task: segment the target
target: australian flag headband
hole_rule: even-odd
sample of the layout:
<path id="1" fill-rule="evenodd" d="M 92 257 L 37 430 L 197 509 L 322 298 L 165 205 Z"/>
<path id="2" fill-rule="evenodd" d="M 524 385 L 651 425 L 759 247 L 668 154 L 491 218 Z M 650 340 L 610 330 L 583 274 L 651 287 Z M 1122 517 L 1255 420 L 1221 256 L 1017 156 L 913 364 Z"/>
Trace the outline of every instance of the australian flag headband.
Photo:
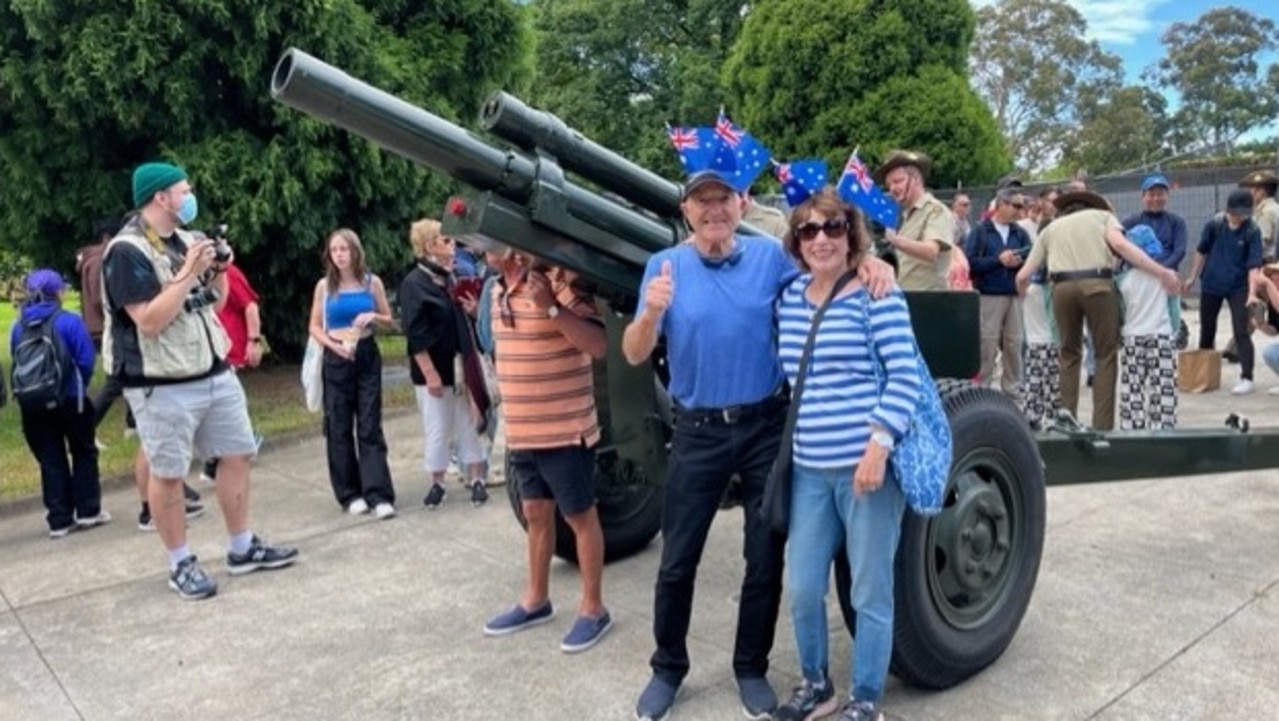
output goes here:
<path id="1" fill-rule="evenodd" d="M 686 174 L 690 176 L 705 171 L 715 171 L 730 185 L 739 192 L 746 192 L 772 157 L 770 151 L 746 131 L 734 124 L 721 112 L 715 127 L 684 128 L 680 127 L 668 128 L 668 137 L 678 153 Z"/>

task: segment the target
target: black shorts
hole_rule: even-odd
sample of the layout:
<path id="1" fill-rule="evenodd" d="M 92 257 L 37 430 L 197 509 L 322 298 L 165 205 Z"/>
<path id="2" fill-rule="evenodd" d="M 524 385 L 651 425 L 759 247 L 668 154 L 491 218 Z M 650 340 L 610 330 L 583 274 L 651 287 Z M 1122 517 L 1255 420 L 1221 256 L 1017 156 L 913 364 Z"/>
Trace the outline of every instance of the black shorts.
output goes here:
<path id="1" fill-rule="evenodd" d="M 522 498 L 554 500 L 563 516 L 573 516 L 589 510 L 595 503 L 594 486 L 595 454 L 593 449 L 585 446 L 572 446 L 563 448 L 510 451 L 508 457 L 511 476 L 507 481 L 517 483 Z"/>

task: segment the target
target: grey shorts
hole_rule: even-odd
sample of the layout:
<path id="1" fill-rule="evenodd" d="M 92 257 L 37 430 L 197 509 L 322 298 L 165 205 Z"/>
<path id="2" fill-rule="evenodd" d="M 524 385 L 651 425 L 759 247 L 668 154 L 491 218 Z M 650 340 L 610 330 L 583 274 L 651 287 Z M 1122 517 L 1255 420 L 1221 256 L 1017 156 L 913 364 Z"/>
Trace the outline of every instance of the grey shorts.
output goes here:
<path id="1" fill-rule="evenodd" d="M 245 394 L 236 374 L 224 371 L 208 378 L 178 384 L 124 389 L 124 395 L 137 421 L 137 431 L 154 477 L 165 479 L 185 479 L 196 451 L 201 458 L 214 458 L 255 455 L 256 446 L 248 414 Z"/>

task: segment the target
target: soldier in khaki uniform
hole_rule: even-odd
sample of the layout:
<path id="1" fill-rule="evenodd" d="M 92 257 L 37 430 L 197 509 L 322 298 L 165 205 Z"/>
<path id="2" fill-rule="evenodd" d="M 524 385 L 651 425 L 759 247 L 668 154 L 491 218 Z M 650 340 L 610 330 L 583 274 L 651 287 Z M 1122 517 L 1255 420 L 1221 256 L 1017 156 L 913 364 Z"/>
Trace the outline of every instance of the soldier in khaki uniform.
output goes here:
<path id="1" fill-rule="evenodd" d="M 898 253 L 898 283 L 903 290 L 948 290 L 947 275 L 953 253 L 962 253 L 954 248 L 954 215 L 948 207 L 925 189 L 924 178 L 931 166 L 931 160 L 920 152 L 892 151 L 884 162 L 874 173 L 875 180 L 885 188 L 902 209 L 901 228 L 886 230 L 885 237 Z M 965 271 L 968 263 L 962 261 Z"/>
<path id="2" fill-rule="evenodd" d="M 1120 336 L 1119 297 L 1113 278 L 1114 253 L 1133 266 L 1155 275 L 1170 294 L 1180 293 L 1179 280 L 1175 272 L 1160 265 L 1125 237 L 1122 227 L 1105 199 L 1096 193 L 1087 190 L 1062 193 L 1056 200 L 1057 218 L 1044 229 L 1016 278 L 1019 293 L 1024 295 L 1031 275 L 1046 264 L 1051 285 L 1053 312 L 1061 341 L 1060 361 L 1062 404 L 1073 414 L 1077 414 L 1084 320 L 1092 331 L 1097 357 L 1097 372 L 1093 390 L 1093 429 L 1110 431 L 1114 427 L 1118 345 Z"/>
<path id="3" fill-rule="evenodd" d="M 742 221 L 768 233 L 779 240 L 783 239 L 789 231 L 788 217 L 781 211 L 775 208 L 761 204 L 751 197 L 747 208 L 742 217 Z"/>
<path id="4" fill-rule="evenodd" d="M 1279 187 L 1279 176 L 1270 171 L 1259 171 L 1248 174 L 1239 184 L 1240 187 L 1248 188 L 1252 193 L 1254 204 L 1253 219 L 1261 231 L 1263 260 L 1268 263 L 1274 262 L 1276 254 L 1276 242 L 1279 238 L 1279 204 L 1276 200 L 1276 192 Z"/>

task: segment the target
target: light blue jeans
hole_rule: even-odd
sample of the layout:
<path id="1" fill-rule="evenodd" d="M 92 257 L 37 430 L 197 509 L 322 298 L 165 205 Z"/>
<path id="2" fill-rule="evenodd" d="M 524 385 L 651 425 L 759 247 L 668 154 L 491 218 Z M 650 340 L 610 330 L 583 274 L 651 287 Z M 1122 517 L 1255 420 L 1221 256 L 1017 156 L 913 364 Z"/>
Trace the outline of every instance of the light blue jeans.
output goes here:
<path id="1" fill-rule="evenodd" d="M 841 541 L 846 543 L 852 578 L 850 597 L 857 616 L 852 663 L 852 696 L 858 700 L 878 703 L 883 693 L 891 657 L 894 613 L 893 567 L 905 502 L 889 466 L 883 486 L 877 491 L 856 498 L 852 485 L 854 468 L 816 469 L 796 464 L 794 468 L 790 525 L 786 554 L 787 584 L 802 676 L 816 683 L 828 675 L 828 626 L 825 601 L 833 558 Z"/>
<path id="2" fill-rule="evenodd" d="M 1266 366 L 1277 375 L 1279 375 L 1279 343 L 1274 343 L 1266 347 L 1262 352 L 1262 358 Z"/>

